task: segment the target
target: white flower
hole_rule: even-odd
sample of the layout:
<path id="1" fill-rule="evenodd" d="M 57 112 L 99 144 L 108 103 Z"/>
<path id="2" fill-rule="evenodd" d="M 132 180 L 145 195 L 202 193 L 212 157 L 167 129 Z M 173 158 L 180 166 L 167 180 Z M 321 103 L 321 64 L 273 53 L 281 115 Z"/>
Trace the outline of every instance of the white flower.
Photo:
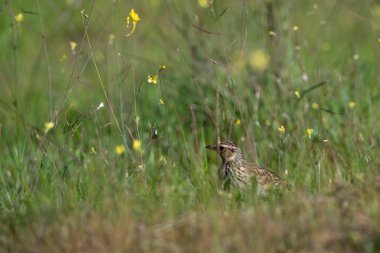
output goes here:
<path id="1" fill-rule="evenodd" d="M 303 81 L 307 82 L 308 81 L 308 77 L 307 73 L 303 73 L 302 78 Z"/>
<path id="2" fill-rule="evenodd" d="M 102 101 L 97 108 L 97 110 L 102 109 L 100 108 L 104 107 L 104 103 Z"/>

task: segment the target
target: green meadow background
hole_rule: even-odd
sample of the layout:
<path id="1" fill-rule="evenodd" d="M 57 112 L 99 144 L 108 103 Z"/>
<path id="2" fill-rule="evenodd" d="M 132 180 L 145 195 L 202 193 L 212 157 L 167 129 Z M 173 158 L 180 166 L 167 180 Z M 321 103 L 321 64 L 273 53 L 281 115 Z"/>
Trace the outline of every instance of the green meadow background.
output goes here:
<path id="1" fill-rule="evenodd" d="M 380 88 L 380 3 L 372 0 L 270 1 L 232 0 L 196 1 L 163 0 L 121 1 L 116 0 L 14 1 L 4 0 L 0 5 L 0 252 L 15 252 L 380 252 L 380 246 Z M 241 147 L 246 159 L 264 166 L 282 176 L 294 186 L 291 191 L 275 193 L 262 197 L 257 196 L 255 185 L 247 191 L 222 191 L 216 175 L 220 160 L 215 153 L 205 150 L 205 145 L 231 139 Z M 133 25 L 133 16 L 126 22 L 132 8 L 140 19 Z M 156 83 L 148 81 L 150 75 L 158 79 Z"/>

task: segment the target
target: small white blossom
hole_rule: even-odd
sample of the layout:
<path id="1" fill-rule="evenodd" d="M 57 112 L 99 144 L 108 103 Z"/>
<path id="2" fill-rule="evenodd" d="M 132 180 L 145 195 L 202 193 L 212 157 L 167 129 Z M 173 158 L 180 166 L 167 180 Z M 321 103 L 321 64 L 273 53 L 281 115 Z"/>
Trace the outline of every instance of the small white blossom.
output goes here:
<path id="1" fill-rule="evenodd" d="M 102 101 L 97 108 L 97 110 L 98 110 L 104 107 L 104 103 Z"/>
<path id="2" fill-rule="evenodd" d="M 303 73 L 302 78 L 303 81 L 307 82 L 308 81 L 308 77 L 307 73 Z"/>

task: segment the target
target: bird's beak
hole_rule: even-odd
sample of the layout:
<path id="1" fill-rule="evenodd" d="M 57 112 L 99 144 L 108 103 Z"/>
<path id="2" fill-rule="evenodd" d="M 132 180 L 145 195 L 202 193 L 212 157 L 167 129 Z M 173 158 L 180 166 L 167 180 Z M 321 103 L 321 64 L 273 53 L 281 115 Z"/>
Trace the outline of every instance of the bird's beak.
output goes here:
<path id="1" fill-rule="evenodd" d="M 218 146 L 216 145 L 207 145 L 206 147 L 207 149 L 216 150 L 218 149 Z"/>

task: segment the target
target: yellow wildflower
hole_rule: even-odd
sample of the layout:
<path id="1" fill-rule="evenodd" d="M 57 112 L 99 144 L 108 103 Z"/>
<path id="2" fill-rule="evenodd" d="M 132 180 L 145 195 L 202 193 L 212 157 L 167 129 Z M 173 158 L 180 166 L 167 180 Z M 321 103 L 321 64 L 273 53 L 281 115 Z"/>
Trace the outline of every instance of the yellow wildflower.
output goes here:
<path id="1" fill-rule="evenodd" d="M 310 139 L 314 130 L 309 128 L 306 130 L 307 137 L 308 136 Z"/>
<path id="2" fill-rule="evenodd" d="M 148 75 L 148 83 L 157 84 L 158 80 L 158 75 Z"/>
<path id="3" fill-rule="evenodd" d="M 72 53 L 75 54 L 77 46 L 77 43 L 73 41 L 71 41 L 69 42 L 70 48 Z"/>
<path id="4" fill-rule="evenodd" d="M 22 13 L 18 13 L 15 17 L 15 21 L 18 23 L 22 23 L 24 21 L 24 17 Z"/>
<path id="5" fill-rule="evenodd" d="M 294 26 L 293 29 L 293 31 L 298 31 L 299 29 L 299 27 L 298 26 Z"/>
<path id="6" fill-rule="evenodd" d="M 159 65 L 158 67 L 159 71 L 167 70 L 166 69 L 166 65 L 165 64 L 163 65 Z"/>
<path id="7" fill-rule="evenodd" d="M 115 36 L 112 32 L 110 35 L 109 33 L 108 41 L 108 45 L 113 45 L 115 38 Z"/>
<path id="8" fill-rule="evenodd" d="M 141 141 L 137 139 L 136 138 L 133 142 L 133 149 L 138 152 L 142 151 L 141 150 Z"/>
<path id="9" fill-rule="evenodd" d="M 161 99 L 159 100 L 161 105 L 164 105 L 165 103 L 163 99 Z"/>
<path id="10" fill-rule="evenodd" d="M 313 102 L 311 105 L 312 109 L 318 110 L 320 108 L 318 103 Z"/>
<path id="11" fill-rule="evenodd" d="M 198 0 L 198 2 L 199 6 L 203 8 L 207 8 L 211 5 L 212 1 L 213 0 Z"/>
<path id="12" fill-rule="evenodd" d="M 135 12 L 134 9 L 131 9 L 128 16 L 126 21 L 127 23 L 127 29 L 129 30 L 129 34 L 125 35 L 128 36 L 132 35 L 135 30 L 137 22 L 139 22 L 141 20 L 138 14 L 138 13 Z M 130 25 L 131 21 L 132 23 L 132 28 Z"/>
<path id="13" fill-rule="evenodd" d="M 285 128 L 282 124 L 278 129 L 278 131 L 282 134 L 286 133 L 285 132 Z"/>
<path id="14" fill-rule="evenodd" d="M 136 23 L 141 20 L 138 14 L 138 13 L 135 12 L 134 9 L 131 9 L 129 15 L 129 16 L 132 20 L 132 22 L 136 22 Z"/>
<path id="15" fill-rule="evenodd" d="M 351 109 L 353 109 L 356 105 L 357 104 L 353 101 L 351 101 L 348 103 L 348 107 Z"/>
<path id="16" fill-rule="evenodd" d="M 94 154 L 98 154 L 97 153 L 95 149 L 93 145 L 90 149 L 90 153 Z"/>
<path id="17" fill-rule="evenodd" d="M 297 89 L 295 92 L 294 90 L 294 95 L 298 98 L 302 97 L 300 95 L 300 93 Z"/>
<path id="18" fill-rule="evenodd" d="M 52 121 L 44 123 L 44 131 L 46 135 L 50 130 L 54 128 L 55 125 L 54 122 L 50 122 Z"/>
<path id="19" fill-rule="evenodd" d="M 124 145 L 122 144 L 121 145 L 117 145 L 115 148 L 115 151 L 117 155 L 123 155 L 125 153 L 126 149 Z"/>
<path id="20" fill-rule="evenodd" d="M 277 35 L 274 31 L 270 31 L 267 33 L 271 36 L 276 36 Z"/>
<path id="21" fill-rule="evenodd" d="M 236 126 L 240 126 L 241 124 L 241 120 L 240 119 L 236 119 L 234 123 Z"/>
<path id="22" fill-rule="evenodd" d="M 261 72 L 267 69 L 270 59 L 268 55 L 264 51 L 260 50 L 256 50 L 252 52 L 249 58 L 249 62 L 252 68 L 256 70 Z"/>

